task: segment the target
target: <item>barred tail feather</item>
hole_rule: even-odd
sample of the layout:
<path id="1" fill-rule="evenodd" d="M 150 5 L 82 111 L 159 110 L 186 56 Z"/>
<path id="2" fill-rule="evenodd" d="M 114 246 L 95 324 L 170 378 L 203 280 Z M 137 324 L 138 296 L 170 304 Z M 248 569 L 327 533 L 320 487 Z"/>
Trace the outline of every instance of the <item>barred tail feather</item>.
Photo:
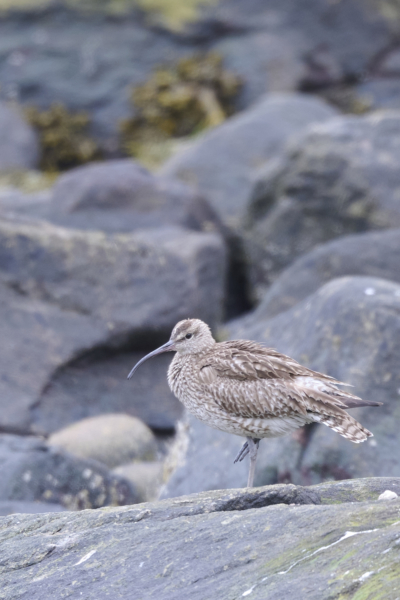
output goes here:
<path id="1" fill-rule="evenodd" d="M 324 415 L 315 415 L 315 421 L 319 422 L 329 427 L 343 437 L 355 443 L 360 443 L 365 441 L 368 437 L 372 437 L 373 434 L 347 413 L 343 412 L 343 415 L 328 416 Z"/>

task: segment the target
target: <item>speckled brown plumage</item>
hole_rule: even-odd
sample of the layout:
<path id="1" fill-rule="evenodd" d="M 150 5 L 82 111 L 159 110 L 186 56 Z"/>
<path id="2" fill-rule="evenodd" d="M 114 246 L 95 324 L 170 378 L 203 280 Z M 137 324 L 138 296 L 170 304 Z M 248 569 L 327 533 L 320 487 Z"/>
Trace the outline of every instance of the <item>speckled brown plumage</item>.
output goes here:
<path id="1" fill-rule="evenodd" d="M 317 422 L 326 425 L 350 441 L 358 443 L 373 435 L 345 411 L 349 408 L 369 405 L 376 406 L 381 403 L 365 401 L 339 387 L 345 385 L 331 377 L 304 367 L 289 357 L 255 342 L 244 340 L 238 340 L 216 343 L 212 336 L 209 327 L 199 319 L 189 319 L 176 324 L 169 342 L 143 359 L 164 351 L 176 351 L 168 371 L 168 380 L 171 390 L 190 412 L 203 422 L 214 428 L 246 437 L 248 441 L 257 441 L 262 438 L 282 436 L 307 423 Z M 130 375 L 137 369 L 137 364 Z"/>

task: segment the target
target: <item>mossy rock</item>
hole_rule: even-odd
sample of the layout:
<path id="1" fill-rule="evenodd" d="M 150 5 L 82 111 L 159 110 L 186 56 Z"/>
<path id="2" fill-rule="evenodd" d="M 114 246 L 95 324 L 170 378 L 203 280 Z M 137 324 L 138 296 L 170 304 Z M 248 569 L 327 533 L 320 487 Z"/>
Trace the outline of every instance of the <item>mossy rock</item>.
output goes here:
<path id="1" fill-rule="evenodd" d="M 121 122 L 120 127 L 123 147 L 127 153 L 140 159 L 144 156 L 146 162 L 161 162 L 172 152 L 168 143 L 171 138 L 181 138 L 192 135 L 206 128 L 218 125 L 234 112 L 234 100 L 241 86 L 241 78 L 223 68 L 222 59 L 216 52 L 183 58 L 175 64 L 156 68 L 149 80 L 143 84 L 133 88 L 131 98 L 137 114 L 129 119 Z"/>
<path id="2" fill-rule="evenodd" d="M 40 167 L 47 172 L 56 172 L 68 169 L 101 158 L 101 153 L 97 143 L 89 136 L 88 129 L 90 121 L 89 116 L 83 112 L 71 114 L 63 104 L 54 104 L 47 110 L 41 111 L 35 107 L 28 107 L 25 112 L 30 123 L 38 130 L 42 153 Z"/>

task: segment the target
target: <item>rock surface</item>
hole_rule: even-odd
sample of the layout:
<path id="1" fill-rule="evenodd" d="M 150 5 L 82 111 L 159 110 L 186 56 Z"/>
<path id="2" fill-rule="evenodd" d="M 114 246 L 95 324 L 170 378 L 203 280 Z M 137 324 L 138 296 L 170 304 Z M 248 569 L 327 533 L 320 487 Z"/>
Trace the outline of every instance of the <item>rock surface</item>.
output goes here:
<path id="1" fill-rule="evenodd" d="M 143 231 L 130 235 L 109 236 L 99 232 L 86 232 L 63 229 L 46 223 L 3 218 L 0 222 L 0 241 L 1 331 L 2 345 L 1 412 L 0 425 L 24 428 L 35 423 L 39 431 L 55 431 L 77 419 L 105 412 L 126 412 L 135 415 L 135 404 L 156 403 L 141 410 L 140 418 L 160 413 L 157 424 L 170 429 L 179 410 L 177 401 L 169 394 L 163 371 L 155 380 L 160 382 L 157 393 L 166 393 L 164 401 L 158 405 L 158 397 L 153 390 L 148 397 L 138 381 L 129 387 L 126 377 L 136 358 L 134 352 L 165 341 L 177 321 L 194 314 L 215 325 L 221 317 L 224 288 L 225 251 L 223 242 L 218 235 L 163 228 Z M 90 372 L 82 391 L 75 386 L 73 395 L 67 390 L 69 407 L 63 419 L 63 404 L 50 406 L 50 418 L 41 408 L 41 397 L 63 393 L 63 380 L 71 385 L 71 374 L 81 374 L 88 363 Z M 116 381 L 125 391 L 122 399 L 116 397 L 112 388 Z M 98 381 L 95 376 L 97 361 L 106 368 Z M 82 402 L 86 393 L 90 398 L 90 405 L 87 409 Z M 140 397 L 129 406 L 129 399 L 140 393 Z M 75 415 L 73 406 L 79 407 Z"/>
<path id="2" fill-rule="evenodd" d="M 140 500 L 140 502 L 145 502 L 155 500 L 158 498 L 159 493 L 163 480 L 163 463 L 155 461 L 153 462 L 137 462 L 131 463 L 117 467 L 113 470 L 114 473 L 132 482 Z"/>
<path id="3" fill-rule="evenodd" d="M 87 110 L 93 117 L 93 130 L 110 153 L 116 150 L 117 120 L 127 117 L 131 110 L 129 103 L 130 86 L 142 83 L 149 75 L 154 66 L 202 50 L 215 49 L 222 53 L 228 67 L 232 67 L 246 81 L 240 103 L 244 107 L 266 92 L 294 90 L 298 87 L 316 88 L 343 80 L 358 80 L 365 76 L 396 39 L 398 31 L 398 17 L 392 4 L 389 12 L 380 0 L 367 3 L 357 0 L 327 4 L 326 0 L 274 0 L 266 3 L 262 0 L 225 0 L 200 7 L 197 20 L 177 32 L 151 11 L 105 15 L 97 3 L 92 2 L 89 11 L 70 9 L 79 7 L 83 3 L 69 2 L 50 3 L 41 1 L 25 3 L 22 11 L 14 10 L 0 20 L 1 53 L 0 58 L 1 97 L 45 107 L 56 101 L 61 101 L 73 110 Z M 152 8 L 152 4 L 143 1 L 140 6 Z M 174 2 L 179 12 L 179 2 Z"/>
<path id="4" fill-rule="evenodd" d="M 246 211 L 255 173 L 258 168 L 281 151 L 288 139 L 312 123 L 327 120 L 336 114 L 335 110 L 319 99 L 300 95 L 273 94 L 267 96 L 253 107 L 199 137 L 193 144 L 167 161 L 161 169 L 162 174 L 179 178 L 191 184 L 207 197 L 213 208 L 224 222 L 234 229 L 238 228 Z"/>
<path id="5" fill-rule="evenodd" d="M 150 429 L 138 419 L 125 414 L 108 414 L 90 418 L 79 421 L 62 430 L 56 432 L 48 438 L 48 443 L 53 446 L 60 447 L 77 457 L 85 459 L 94 459 L 112 468 L 134 460 L 151 460 L 155 458 L 157 448 L 155 439 Z"/>
<path id="6" fill-rule="evenodd" d="M 220 228 L 217 217 L 204 200 L 190 188 L 178 181 L 154 176 L 131 159 L 95 163 L 74 169 L 58 178 L 53 188 L 47 215 L 42 215 L 57 224 L 78 229 L 97 229 L 109 232 L 130 232 L 134 230 L 175 225 L 199 231 L 217 232 Z"/>
<path id="7" fill-rule="evenodd" d="M 33 169 L 38 166 L 39 158 L 39 148 L 36 134 L 17 109 L 4 103 L 0 102 L 0 172 L 4 172 L 16 170 Z"/>
<path id="8" fill-rule="evenodd" d="M 4 600 L 22 599 L 28 591 L 32 600 L 49 600 L 66 593 L 91 600 L 103 600 L 112 594 L 124 599 L 157 597 L 166 600 L 176 600 L 184 595 L 196 600 L 225 599 L 247 597 L 274 600 L 291 597 L 323 600 L 334 597 L 367 597 L 395 599 L 398 592 L 397 549 L 400 537 L 399 500 L 377 501 L 383 490 L 399 490 L 399 480 L 369 479 L 305 488 L 291 486 L 214 492 L 133 507 L 46 515 L 19 515 L 2 518 L 0 522 L 2 588 L 1 593 Z"/>
<path id="9" fill-rule="evenodd" d="M 371 276 L 386 279 L 400 283 L 400 228 L 382 232 L 374 232 L 344 236 L 334 240 L 318 246 L 295 261 L 279 276 L 268 290 L 251 318 L 269 318 L 293 306 L 316 291 L 320 286 L 337 277 L 353 275 Z"/>
<path id="10" fill-rule="evenodd" d="M 101 464 L 95 461 L 79 459 L 58 448 L 52 448 L 39 438 L 4 435 L 0 435 L 0 459 L 2 467 L 2 475 L 0 485 L 0 501 L 47 502 L 59 504 L 71 510 L 94 508 L 110 505 L 123 505 L 137 502 L 138 498 L 133 484 L 126 479 L 110 472 Z"/>
<path id="11" fill-rule="evenodd" d="M 400 464 L 398 452 L 399 437 L 397 426 L 399 403 L 400 377 L 398 366 L 400 358 L 400 284 L 374 278 L 351 277 L 334 280 L 326 284 L 315 293 L 292 308 L 270 319 L 258 318 L 257 313 L 231 323 L 227 332 L 231 339 L 252 339 L 263 343 L 296 359 L 304 365 L 354 385 L 354 393 L 368 400 L 382 401 L 384 405 L 378 408 L 353 409 L 350 413 L 374 433 L 374 437 L 362 444 L 352 444 L 325 426 L 313 426 L 294 432 L 292 436 L 263 440 L 260 445 L 256 474 L 256 485 L 286 481 L 307 485 L 330 479 L 386 475 L 400 477 Z M 190 418 L 188 431 L 183 436 L 175 461 L 176 469 L 168 483 L 164 493 L 170 497 L 203 490 L 245 485 L 248 465 L 232 463 L 243 442 L 240 438 L 214 430 Z"/>
<path id="12" fill-rule="evenodd" d="M 248 216 L 248 233 L 247 250 L 250 267 L 250 278 L 260 300 L 264 291 L 291 262 L 318 244 L 345 234 L 400 226 L 400 206 L 398 200 L 400 184 L 400 113 L 378 113 L 363 117 L 345 116 L 314 126 L 302 136 L 268 169 L 255 186 Z"/>

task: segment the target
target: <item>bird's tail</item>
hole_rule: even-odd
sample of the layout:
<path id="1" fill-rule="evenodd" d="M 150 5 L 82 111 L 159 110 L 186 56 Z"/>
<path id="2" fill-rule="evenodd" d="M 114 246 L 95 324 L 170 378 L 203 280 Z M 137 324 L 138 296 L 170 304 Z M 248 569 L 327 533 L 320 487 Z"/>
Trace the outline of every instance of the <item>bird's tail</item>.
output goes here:
<path id="1" fill-rule="evenodd" d="M 320 415 L 316 416 L 315 421 L 322 423 L 338 433 L 343 437 L 355 443 L 360 443 L 365 441 L 369 437 L 374 435 L 364 427 L 350 415 L 344 411 L 342 412 L 344 413 L 327 416 L 328 415 Z"/>

